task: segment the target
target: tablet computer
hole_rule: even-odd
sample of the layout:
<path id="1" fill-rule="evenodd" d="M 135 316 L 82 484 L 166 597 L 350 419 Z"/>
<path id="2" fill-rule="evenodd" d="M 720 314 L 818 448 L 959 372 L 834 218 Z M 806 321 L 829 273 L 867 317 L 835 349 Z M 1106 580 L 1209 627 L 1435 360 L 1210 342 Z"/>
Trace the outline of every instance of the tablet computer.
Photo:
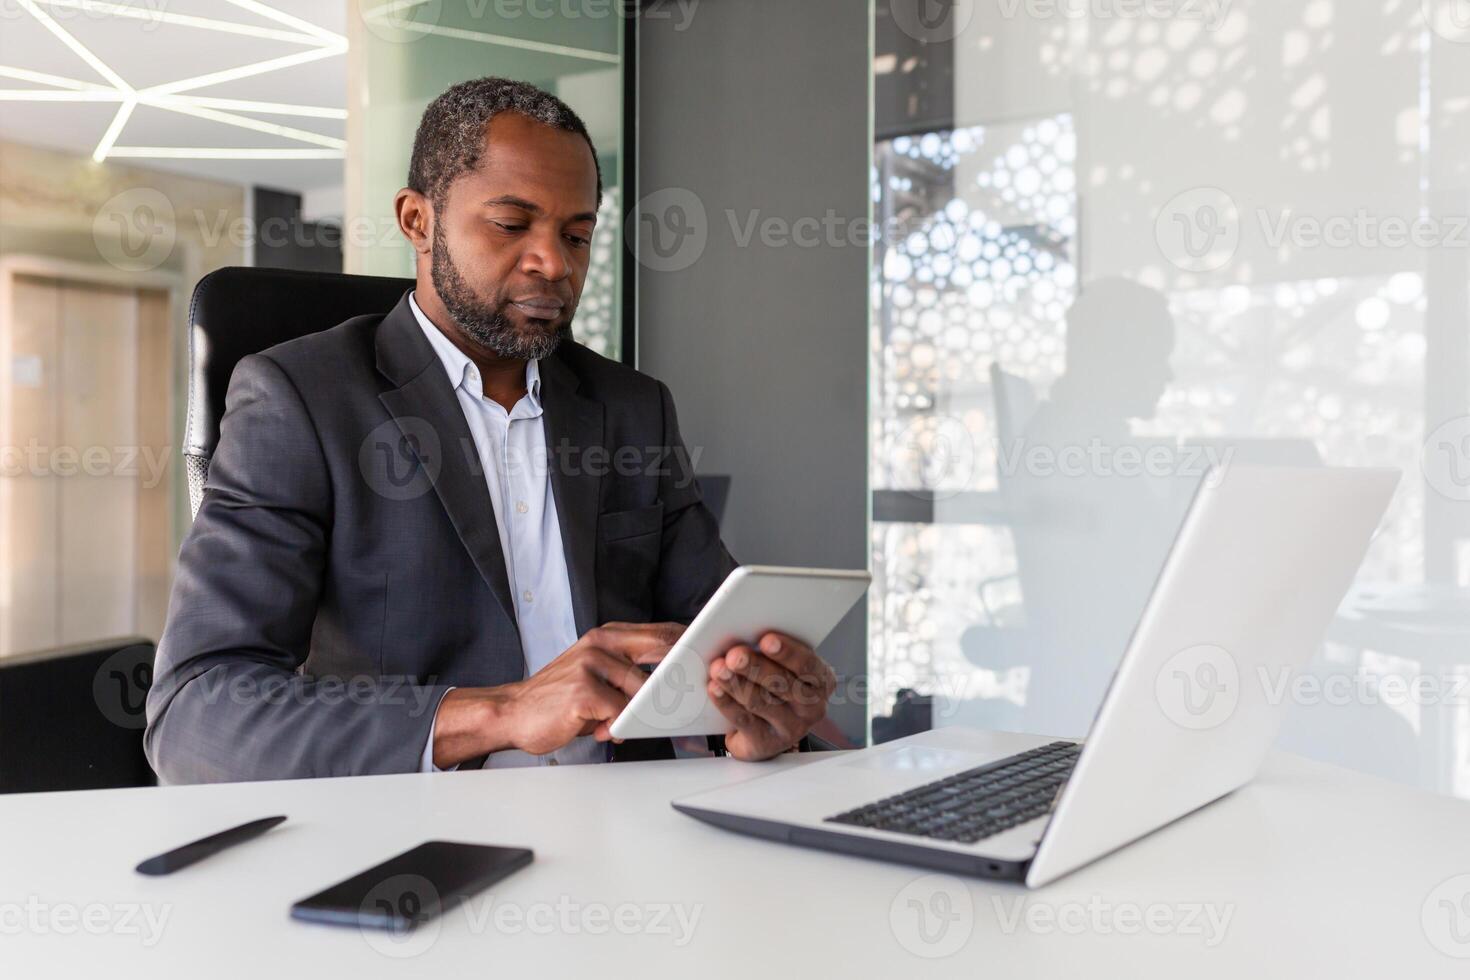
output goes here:
<path id="1" fill-rule="evenodd" d="M 727 734 L 733 728 L 707 696 L 708 664 L 737 642 L 753 645 L 769 630 L 785 634 L 816 648 L 865 592 L 872 577 L 867 571 L 743 566 L 731 572 L 609 729 L 619 739 Z"/>

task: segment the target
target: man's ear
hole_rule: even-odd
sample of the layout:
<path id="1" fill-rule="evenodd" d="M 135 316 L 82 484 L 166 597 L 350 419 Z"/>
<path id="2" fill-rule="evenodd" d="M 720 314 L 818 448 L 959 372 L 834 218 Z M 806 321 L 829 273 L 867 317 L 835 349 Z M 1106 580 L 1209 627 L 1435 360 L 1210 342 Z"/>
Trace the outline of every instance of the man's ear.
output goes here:
<path id="1" fill-rule="evenodd" d="M 431 253 L 434 215 L 432 204 L 429 199 L 422 194 L 405 186 L 396 194 L 394 202 L 395 214 L 400 233 L 406 238 L 417 253 L 425 255 Z"/>

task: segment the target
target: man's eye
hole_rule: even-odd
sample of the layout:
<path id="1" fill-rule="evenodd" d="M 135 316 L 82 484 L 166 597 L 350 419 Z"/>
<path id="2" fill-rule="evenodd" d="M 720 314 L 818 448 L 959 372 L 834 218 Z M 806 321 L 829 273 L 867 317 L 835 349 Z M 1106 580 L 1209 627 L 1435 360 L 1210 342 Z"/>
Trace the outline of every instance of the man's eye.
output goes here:
<path id="1" fill-rule="evenodd" d="M 587 247 L 590 243 L 590 239 L 586 237 L 573 235 L 568 235 L 567 238 L 569 242 L 578 247 Z"/>
<path id="2" fill-rule="evenodd" d="M 491 222 L 504 231 L 513 233 L 523 231 L 526 227 L 523 225 L 518 225 L 500 222 L 498 221 Z"/>

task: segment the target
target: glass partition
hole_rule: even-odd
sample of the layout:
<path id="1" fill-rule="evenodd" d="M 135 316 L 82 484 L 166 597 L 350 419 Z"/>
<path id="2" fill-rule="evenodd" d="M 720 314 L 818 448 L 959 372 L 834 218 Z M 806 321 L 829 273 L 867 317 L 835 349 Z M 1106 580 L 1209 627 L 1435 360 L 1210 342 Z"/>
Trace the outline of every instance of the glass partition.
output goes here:
<path id="1" fill-rule="evenodd" d="M 871 610 L 872 734 L 879 740 L 929 725 L 968 723 L 1057 735 L 1085 733 L 1206 464 L 1393 466 L 1405 474 L 1384 524 L 1304 681 L 1290 686 L 1282 747 L 1447 793 L 1470 795 L 1470 525 L 1470 341 L 1466 268 L 1470 247 L 1470 23 L 1451 1 L 1246 0 L 1169 4 L 922 4 L 889 0 L 876 10 L 874 208 L 881 229 L 872 266 L 873 596 Z"/>
<path id="2" fill-rule="evenodd" d="M 344 262 L 348 273 L 413 276 L 412 251 L 396 229 L 392 208 L 393 197 L 406 182 L 414 134 L 423 111 L 434 97 L 456 82 L 493 74 L 529 82 L 560 96 L 582 117 L 597 149 L 605 187 L 588 276 L 573 329 L 578 340 L 614 359 L 621 355 L 622 295 L 623 80 L 625 19 L 620 4 L 571 5 L 467 2 L 463 0 L 351 0 L 356 16 L 349 19 L 349 138 Z"/>

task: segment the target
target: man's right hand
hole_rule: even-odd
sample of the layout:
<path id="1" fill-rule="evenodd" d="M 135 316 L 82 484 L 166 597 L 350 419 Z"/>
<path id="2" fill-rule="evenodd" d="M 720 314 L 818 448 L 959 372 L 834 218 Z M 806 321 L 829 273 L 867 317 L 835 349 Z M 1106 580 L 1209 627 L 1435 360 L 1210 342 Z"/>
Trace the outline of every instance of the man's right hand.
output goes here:
<path id="1" fill-rule="evenodd" d="M 590 631 L 544 668 L 523 681 L 494 687 L 456 688 L 442 699 L 435 720 L 433 762 L 440 768 L 447 768 L 488 753 L 513 748 L 538 755 L 554 751 L 579 736 L 592 735 L 602 742 L 611 738 L 608 728 L 647 678 L 639 666 L 661 662 L 686 627 L 676 623 L 641 624 L 609 623 Z"/>

